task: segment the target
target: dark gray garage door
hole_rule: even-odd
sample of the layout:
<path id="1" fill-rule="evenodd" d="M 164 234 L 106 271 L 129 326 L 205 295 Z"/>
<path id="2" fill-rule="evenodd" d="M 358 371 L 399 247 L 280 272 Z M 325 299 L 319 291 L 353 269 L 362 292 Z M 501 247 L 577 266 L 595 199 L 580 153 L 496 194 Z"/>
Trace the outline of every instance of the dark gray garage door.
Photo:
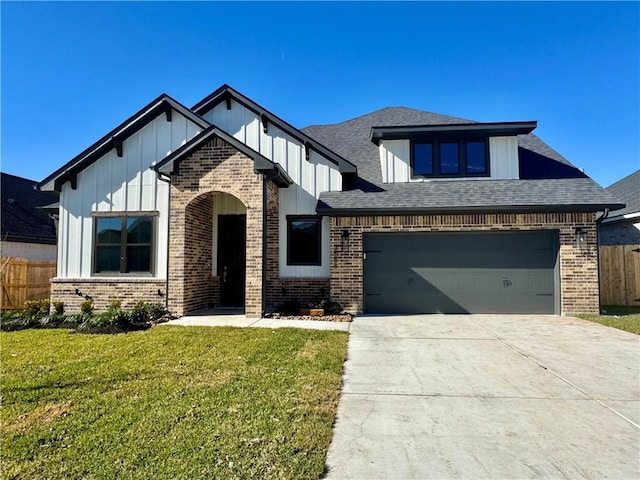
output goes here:
<path id="1" fill-rule="evenodd" d="M 365 313 L 557 313 L 556 301 L 557 295 L 556 267 L 558 231 L 537 231 L 529 232 L 435 233 L 367 233 L 364 238 L 364 273 Z"/>

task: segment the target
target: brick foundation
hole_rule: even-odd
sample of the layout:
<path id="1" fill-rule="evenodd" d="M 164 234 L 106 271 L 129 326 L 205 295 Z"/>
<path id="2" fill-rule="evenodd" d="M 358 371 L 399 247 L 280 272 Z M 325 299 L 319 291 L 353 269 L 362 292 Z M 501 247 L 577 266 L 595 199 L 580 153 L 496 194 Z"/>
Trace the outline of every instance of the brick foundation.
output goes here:
<path id="1" fill-rule="evenodd" d="M 552 214 L 487 214 L 465 215 L 391 216 L 335 217 L 331 219 L 331 297 L 353 313 L 361 313 L 363 309 L 363 234 L 373 232 L 447 232 L 468 231 L 559 230 L 560 293 L 561 313 L 566 316 L 575 313 L 598 313 L 599 305 L 597 239 L 594 215 L 589 213 Z M 586 230 L 586 245 L 577 247 L 575 233 L 577 226 Z M 348 242 L 343 245 L 342 236 L 343 229 L 349 232 Z"/>
<path id="2" fill-rule="evenodd" d="M 124 310 L 133 307 L 137 301 L 141 300 L 151 303 L 165 304 L 166 284 L 164 280 L 128 277 L 130 278 L 89 278 L 79 279 L 53 278 L 51 282 L 51 301 L 64 301 L 66 313 L 77 313 L 81 311 L 81 304 L 85 299 L 85 295 L 93 298 L 95 311 L 99 312 L 107 309 L 111 300 L 117 299 L 121 300 Z M 83 295 L 81 296 L 76 293 L 76 289 Z"/>

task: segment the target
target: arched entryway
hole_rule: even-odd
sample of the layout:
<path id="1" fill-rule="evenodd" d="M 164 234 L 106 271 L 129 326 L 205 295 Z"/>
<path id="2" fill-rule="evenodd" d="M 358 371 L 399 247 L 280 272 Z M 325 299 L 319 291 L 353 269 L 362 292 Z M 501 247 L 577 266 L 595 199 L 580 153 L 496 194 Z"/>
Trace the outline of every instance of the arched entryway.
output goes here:
<path id="1" fill-rule="evenodd" d="M 206 308 L 223 308 L 236 309 L 244 311 L 246 291 L 246 244 L 247 208 L 240 199 L 228 193 L 214 191 L 200 194 L 185 206 L 184 268 L 184 312 L 190 312 Z"/>

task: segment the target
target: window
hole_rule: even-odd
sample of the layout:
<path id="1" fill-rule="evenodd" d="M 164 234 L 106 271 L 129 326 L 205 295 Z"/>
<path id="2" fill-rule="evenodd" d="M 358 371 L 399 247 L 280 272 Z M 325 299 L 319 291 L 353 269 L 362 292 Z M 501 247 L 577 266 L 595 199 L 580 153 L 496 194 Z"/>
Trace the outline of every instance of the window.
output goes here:
<path id="1" fill-rule="evenodd" d="M 152 273 L 152 256 L 153 216 L 148 214 L 135 214 L 124 216 L 96 216 L 94 220 L 95 228 L 94 273 Z"/>
<path id="2" fill-rule="evenodd" d="M 488 143 L 486 139 L 430 139 L 412 141 L 412 153 L 411 164 L 413 177 L 450 177 L 489 176 L 488 149 Z"/>
<path id="3" fill-rule="evenodd" d="M 317 217 L 287 217 L 287 265 L 312 265 L 316 266 L 321 264 L 321 218 Z"/>

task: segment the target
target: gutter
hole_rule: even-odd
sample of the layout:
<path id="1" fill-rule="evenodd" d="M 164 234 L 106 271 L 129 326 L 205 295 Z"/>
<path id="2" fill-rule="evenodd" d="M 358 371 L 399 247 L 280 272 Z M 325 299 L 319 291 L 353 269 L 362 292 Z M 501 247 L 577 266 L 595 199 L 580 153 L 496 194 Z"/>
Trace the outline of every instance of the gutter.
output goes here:
<path id="1" fill-rule="evenodd" d="M 609 209 L 606 207 L 601 216 L 595 220 L 596 228 L 596 247 L 597 249 L 596 256 L 598 263 L 597 273 L 598 285 L 598 302 L 599 314 L 600 312 L 600 308 L 602 304 L 602 297 L 600 285 L 601 285 L 600 259 L 600 249 L 601 245 L 600 242 L 599 225 L 604 221 L 605 221 L 609 214 Z"/>
<path id="2" fill-rule="evenodd" d="M 598 225 L 605 221 L 608 218 L 609 214 L 609 209 L 607 208 L 605 208 L 601 216 L 595 220 L 596 225 Z"/>

